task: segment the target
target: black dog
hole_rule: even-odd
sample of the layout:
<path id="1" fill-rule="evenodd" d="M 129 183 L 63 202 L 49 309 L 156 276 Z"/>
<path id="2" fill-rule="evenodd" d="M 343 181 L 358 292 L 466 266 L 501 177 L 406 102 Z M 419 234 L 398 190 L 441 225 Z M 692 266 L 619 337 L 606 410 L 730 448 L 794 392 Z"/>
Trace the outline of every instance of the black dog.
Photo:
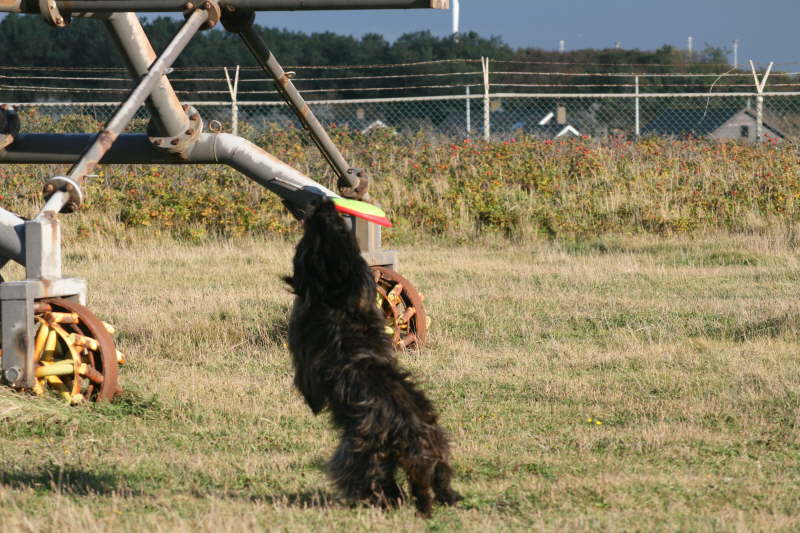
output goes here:
<path id="1" fill-rule="evenodd" d="M 364 500 L 384 508 L 401 505 L 405 495 L 394 477 L 398 466 L 405 471 L 419 515 L 428 517 L 432 514 L 432 490 L 438 503 L 452 505 L 461 498 L 451 487 L 448 438 L 437 422 L 437 415 L 431 403 L 398 365 L 389 337 L 385 331 L 384 316 L 376 304 L 376 287 L 371 271 L 361 256 L 355 238 L 331 202 L 326 200 L 312 208 L 306 218 L 304 235 L 297 247 L 294 259 L 294 276 L 285 278 L 296 295 L 289 326 L 289 347 L 293 355 L 296 386 L 315 415 L 329 407 L 335 425 L 341 432 L 341 442 L 328 465 L 329 473 L 337 487 L 351 500 Z"/>

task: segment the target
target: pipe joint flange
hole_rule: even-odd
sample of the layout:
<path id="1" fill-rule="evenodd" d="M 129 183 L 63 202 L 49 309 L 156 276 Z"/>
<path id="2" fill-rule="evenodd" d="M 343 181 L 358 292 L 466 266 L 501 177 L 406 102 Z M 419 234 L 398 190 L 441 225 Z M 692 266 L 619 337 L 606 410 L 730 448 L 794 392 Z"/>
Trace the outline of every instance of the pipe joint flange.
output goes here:
<path id="1" fill-rule="evenodd" d="M 44 185 L 43 192 L 46 202 L 55 192 L 62 191 L 68 192 L 69 200 L 60 211 L 63 213 L 70 213 L 75 211 L 82 205 L 83 199 L 83 193 L 79 184 L 68 177 L 64 176 L 54 176 Z"/>
<path id="2" fill-rule="evenodd" d="M 40 13 L 45 20 L 45 21 L 54 26 L 59 27 L 66 27 L 69 23 L 71 19 L 70 15 L 60 13 L 57 5 L 56 0 L 39 0 L 38 3 Z"/>
<path id="3" fill-rule="evenodd" d="M 187 113 L 188 121 L 185 130 L 177 136 L 171 137 L 161 137 L 153 135 L 154 130 L 154 126 L 152 122 L 148 124 L 148 137 L 152 145 L 158 149 L 171 153 L 176 154 L 185 159 L 188 157 L 188 153 L 190 149 L 199 137 L 203 130 L 203 121 L 197 109 L 192 106 L 184 105 L 183 110 Z"/>
<path id="4" fill-rule="evenodd" d="M 19 132 L 20 126 L 19 116 L 12 106 L 3 103 L 0 107 L 0 150 L 3 149 L 13 143 Z"/>
<path id="5" fill-rule="evenodd" d="M 214 0 L 202 0 L 198 1 L 189 1 L 184 4 L 184 17 L 187 18 L 196 10 L 200 9 L 208 11 L 208 18 L 204 25 L 199 29 L 204 30 L 213 28 L 220 21 L 221 15 L 221 10 L 219 4 Z"/>
<path id="6" fill-rule="evenodd" d="M 354 188 L 347 179 L 340 179 L 338 184 L 339 186 L 339 190 L 343 197 L 358 200 L 364 200 L 367 196 L 369 185 L 369 179 L 364 170 L 360 169 L 348 169 L 347 173 L 351 180 L 354 176 L 357 180 L 357 184 Z"/>
<path id="7" fill-rule="evenodd" d="M 251 10 L 238 8 L 227 3 L 222 10 L 221 20 L 222 24 L 226 31 L 233 33 L 239 34 L 252 27 L 255 19 L 255 12 Z"/>

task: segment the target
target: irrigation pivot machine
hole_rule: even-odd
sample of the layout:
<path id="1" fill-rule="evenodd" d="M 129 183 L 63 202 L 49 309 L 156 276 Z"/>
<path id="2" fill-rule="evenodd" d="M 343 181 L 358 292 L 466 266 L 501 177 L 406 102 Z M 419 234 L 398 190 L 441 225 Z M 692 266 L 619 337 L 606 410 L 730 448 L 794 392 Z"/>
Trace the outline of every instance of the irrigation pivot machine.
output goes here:
<path id="1" fill-rule="evenodd" d="M 449 8 L 449 0 L 0 0 L 0 12 L 35 14 L 67 32 L 72 17 L 97 19 L 107 26 L 136 85 L 115 111 L 112 117 L 98 134 L 60 134 L 20 133 L 20 119 L 11 106 L 0 106 L 0 163 L 72 163 L 68 175 L 51 177 L 44 186 L 44 207 L 32 221 L 0 208 L 0 266 L 13 260 L 25 267 L 25 280 L 0 282 L 0 318 L 2 322 L 2 381 L 13 388 L 42 394 L 49 388 L 73 403 L 89 400 L 111 400 L 119 392 L 118 365 L 125 361 L 113 342 L 113 327 L 97 318 L 86 306 L 87 288 L 84 279 L 62 277 L 60 215 L 78 210 L 84 200 L 83 183 L 99 164 L 227 164 L 281 197 L 289 210 L 299 217 L 307 203 L 320 196 L 331 197 L 339 210 L 349 216 L 364 257 L 372 267 L 378 287 L 378 299 L 398 347 L 410 347 L 424 342 L 427 325 L 422 299 L 412 285 L 398 274 L 396 252 L 381 249 L 380 226 L 389 224 L 381 210 L 367 203 L 369 176 L 347 162 L 253 27 L 255 12 L 285 10 Z M 338 177 L 338 193 L 333 192 L 243 138 L 218 131 L 204 132 L 202 118 L 196 109 L 180 103 L 167 77 L 170 67 L 197 31 L 213 28 L 217 23 L 239 36 L 280 92 Z M 160 55 L 156 56 L 135 12 L 177 12 L 185 15 L 185 22 Z M 146 105 L 151 117 L 146 134 L 122 134 L 141 105 Z"/>

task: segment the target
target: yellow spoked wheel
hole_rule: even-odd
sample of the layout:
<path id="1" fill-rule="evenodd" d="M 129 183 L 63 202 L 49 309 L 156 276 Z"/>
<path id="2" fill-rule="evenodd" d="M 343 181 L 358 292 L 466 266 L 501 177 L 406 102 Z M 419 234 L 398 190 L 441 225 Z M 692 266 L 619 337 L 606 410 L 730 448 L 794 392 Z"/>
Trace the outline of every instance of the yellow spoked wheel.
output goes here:
<path id="1" fill-rule="evenodd" d="M 84 401 L 109 401 L 121 391 L 118 382 L 118 365 L 124 363 L 124 357 L 117 351 L 112 337 L 113 327 L 97 318 L 88 308 L 74 302 L 62 299 L 49 299 L 37 302 L 35 318 L 38 328 L 35 338 L 34 353 L 36 380 L 34 391 L 37 395 L 43 395 L 47 389 L 55 391 L 72 404 Z"/>
<path id="2" fill-rule="evenodd" d="M 423 302 L 424 298 L 409 281 L 395 271 L 388 268 L 376 266 L 372 268 L 378 294 L 377 302 L 386 317 L 387 331 L 392 336 L 394 347 L 399 350 L 408 349 L 415 349 L 421 347 L 425 342 L 430 321 L 426 314 Z"/>

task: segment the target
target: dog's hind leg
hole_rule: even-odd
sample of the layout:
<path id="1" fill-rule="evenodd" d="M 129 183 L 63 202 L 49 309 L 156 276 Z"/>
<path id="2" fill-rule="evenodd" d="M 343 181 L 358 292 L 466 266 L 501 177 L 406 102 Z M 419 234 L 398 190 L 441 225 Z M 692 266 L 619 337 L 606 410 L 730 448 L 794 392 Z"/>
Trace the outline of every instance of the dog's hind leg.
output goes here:
<path id="1" fill-rule="evenodd" d="M 344 438 L 329 463 L 328 470 L 331 478 L 342 493 L 350 500 L 364 500 L 371 504 L 385 508 L 399 506 L 403 501 L 403 493 L 395 478 L 397 460 L 383 452 L 378 452 L 373 449 L 361 449 L 353 444 L 350 439 Z"/>
<path id="2" fill-rule="evenodd" d="M 333 482 L 346 498 L 353 500 L 361 500 L 368 499 L 372 493 L 369 475 L 370 464 L 369 455 L 362 452 L 356 452 L 353 443 L 349 438 L 344 437 L 328 464 L 328 473 Z"/>
<path id="3" fill-rule="evenodd" d="M 420 460 L 403 466 L 405 470 L 409 481 L 411 492 L 414 498 L 418 516 L 429 519 L 432 515 L 433 500 L 431 490 L 435 463 L 427 460 Z"/>
<path id="4" fill-rule="evenodd" d="M 402 489 L 396 479 L 397 460 L 394 456 L 385 458 L 377 457 L 380 461 L 380 471 L 378 476 L 379 486 L 379 504 L 384 507 L 398 507 L 404 502 L 405 496 Z"/>
<path id="5" fill-rule="evenodd" d="M 442 461 L 437 464 L 434 472 L 433 485 L 433 489 L 437 502 L 443 505 L 453 505 L 462 499 L 461 495 L 454 491 L 451 486 L 452 470 L 448 463 Z"/>

